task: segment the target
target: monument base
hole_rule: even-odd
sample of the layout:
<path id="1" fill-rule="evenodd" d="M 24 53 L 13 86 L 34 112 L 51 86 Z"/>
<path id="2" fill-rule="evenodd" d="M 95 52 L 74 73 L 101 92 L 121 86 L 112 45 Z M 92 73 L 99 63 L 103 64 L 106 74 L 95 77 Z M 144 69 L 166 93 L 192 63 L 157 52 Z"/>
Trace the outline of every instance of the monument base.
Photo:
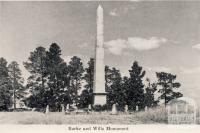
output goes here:
<path id="1" fill-rule="evenodd" d="M 94 93 L 94 105 L 105 105 L 107 102 L 106 93 Z"/>

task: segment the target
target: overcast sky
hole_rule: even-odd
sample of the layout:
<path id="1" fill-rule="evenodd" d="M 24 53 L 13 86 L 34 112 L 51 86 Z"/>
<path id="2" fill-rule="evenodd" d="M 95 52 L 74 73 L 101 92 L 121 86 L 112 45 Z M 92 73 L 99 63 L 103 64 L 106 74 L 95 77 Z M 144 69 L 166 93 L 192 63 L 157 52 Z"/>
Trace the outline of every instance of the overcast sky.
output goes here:
<path id="1" fill-rule="evenodd" d="M 163 71 L 170 72 L 177 75 L 177 80 L 182 84 L 181 89 L 184 95 L 200 101 L 200 86 L 200 32 L 199 28 L 200 20 L 200 2 L 138 2 L 100 2 L 104 9 L 104 34 L 105 42 L 104 46 L 106 51 L 105 54 L 105 64 L 120 69 L 123 75 L 127 75 L 132 63 L 136 60 L 142 65 L 147 72 L 146 76 L 155 81 L 155 71 Z M 32 51 L 38 46 L 42 46 L 48 49 L 50 44 L 54 42 L 58 43 L 62 49 L 62 56 L 67 62 L 71 56 L 76 55 L 82 58 L 85 65 L 90 57 L 94 57 L 94 53 L 96 33 L 96 9 L 99 3 L 97 2 L 0 2 L 0 57 L 6 58 L 8 62 L 15 60 L 20 64 L 25 78 L 27 74 L 21 63 L 27 60 L 31 51 Z"/>

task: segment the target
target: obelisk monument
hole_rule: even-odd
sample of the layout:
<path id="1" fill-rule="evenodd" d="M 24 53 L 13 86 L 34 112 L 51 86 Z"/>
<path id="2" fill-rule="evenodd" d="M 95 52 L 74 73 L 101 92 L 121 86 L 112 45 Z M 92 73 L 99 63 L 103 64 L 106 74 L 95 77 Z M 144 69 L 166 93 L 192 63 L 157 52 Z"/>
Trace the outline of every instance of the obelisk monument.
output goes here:
<path id="1" fill-rule="evenodd" d="M 103 9 L 101 5 L 99 5 L 97 9 L 97 17 L 96 21 L 97 25 L 97 30 L 96 47 L 95 61 L 94 82 L 94 105 L 102 105 L 106 104 L 106 100 L 105 83 L 105 73 L 104 56 L 104 45 L 103 47 L 104 41 L 104 32 L 103 15 Z"/>

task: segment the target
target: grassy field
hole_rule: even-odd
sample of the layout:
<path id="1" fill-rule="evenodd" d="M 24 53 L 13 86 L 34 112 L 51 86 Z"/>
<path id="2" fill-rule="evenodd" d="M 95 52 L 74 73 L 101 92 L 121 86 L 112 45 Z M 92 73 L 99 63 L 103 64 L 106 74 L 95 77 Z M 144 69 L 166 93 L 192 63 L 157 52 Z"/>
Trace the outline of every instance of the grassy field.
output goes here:
<path id="1" fill-rule="evenodd" d="M 110 112 L 92 112 L 89 114 L 77 114 L 64 115 L 63 113 L 59 112 L 50 112 L 49 114 L 45 114 L 40 112 L 0 112 L 0 124 L 126 124 L 130 125 L 139 124 L 167 124 L 167 112 L 165 108 L 163 107 L 157 107 L 159 108 L 150 109 L 146 111 L 134 112 L 130 114 L 128 113 L 124 113 L 120 112 L 116 115 L 111 115 Z M 197 116 L 197 123 L 200 124 L 199 113 L 198 111 Z"/>
<path id="2" fill-rule="evenodd" d="M 110 112 L 100 112 L 102 113 L 93 112 L 89 114 L 81 114 L 75 115 L 76 114 L 67 115 L 62 114 L 64 113 L 58 112 L 51 112 L 47 115 L 43 113 L 37 112 L 0 112 L 0 124 L 163 124 L 167 123 L 167 113 L 165 109 L 163 108 L 157 108 L 155 109 L 151 109 L 147 111 L 135 112 L 131 114 L 121 113 L 117 115 L 110 115 Z"/>

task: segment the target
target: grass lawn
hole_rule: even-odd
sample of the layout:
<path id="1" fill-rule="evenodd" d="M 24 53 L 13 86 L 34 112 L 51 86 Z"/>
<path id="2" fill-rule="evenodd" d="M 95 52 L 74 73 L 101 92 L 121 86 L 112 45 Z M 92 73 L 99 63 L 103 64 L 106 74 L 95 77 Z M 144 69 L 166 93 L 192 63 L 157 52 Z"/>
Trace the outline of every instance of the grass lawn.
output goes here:
<path id="1" fill-rule="evenodd" d="M 161 108 L 157 108 L 159 109 L 153 109 L 146 111 L 139 112 L 130 114 L 122 113 L 117 114 L 119 115 L 110 115 L 110 112 L 100 112 L 102 113 L 93 112 L 89 114 L 81 114 L 75 115 L 76 114 L 67 115 L 62 114 L 64 113 L 58 112 L 51 112 L 47 115 L 43 113 L 39 112 L 0 112 L 0 124 L 131 124 L 158 124 L 158 123 L 162 124 L 167 123 L 167 115 L 165 109 Z"/>

